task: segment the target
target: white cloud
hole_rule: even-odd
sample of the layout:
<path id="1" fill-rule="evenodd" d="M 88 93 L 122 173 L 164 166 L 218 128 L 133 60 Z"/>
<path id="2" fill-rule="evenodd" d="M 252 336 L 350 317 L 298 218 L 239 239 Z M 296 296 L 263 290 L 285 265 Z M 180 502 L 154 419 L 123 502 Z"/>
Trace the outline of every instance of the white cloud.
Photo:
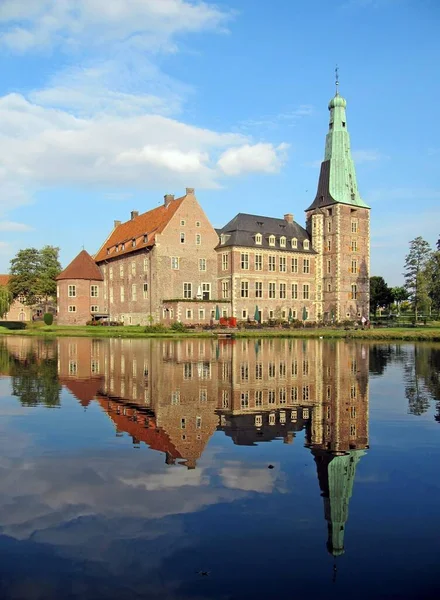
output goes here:
<path id="1" fill-rule="evenodd" d="M 33 0 L 3 0 L 0 10 L 0 20 L 4 30 L 0 35 L 0 42 L 16 52 L 25 52 L 35 48 L 45 49 L 56 46 L 63 46 L 78 51 L 86 42 L 88 47 L 95 46 L 99 47 L 111 42 L 122 42 L 146 49 L 158 49 L 169 52 L 175 50 L 174 36 L 183 33 L 197 32 L 209 29 L 223 28 L 232 15 L 207 2 L 191 2 L 185 0 L 111 0 Z"/>
<path id="2" fill-rule="evenodd" d="M 268 143 L 258 143 L 253 145 L 247 144 L 241 146 L 237 148 L 231 148 L 225 151 L 220 157 L 217 164 L 224 174 L 231 176 L 239 175 L 244 173 L 257 172 L 275 173 L 279 171 L 285 161 L 288 145 L 284 143 L 276 147 Z"/>
<path id="3" fill-rule="evenodd" d="M 28 225 L 22 223 L 10 221 L 0 221 L 0 231 L 5 232 L 19 232 L 30 231 L 32 228 Z"/>

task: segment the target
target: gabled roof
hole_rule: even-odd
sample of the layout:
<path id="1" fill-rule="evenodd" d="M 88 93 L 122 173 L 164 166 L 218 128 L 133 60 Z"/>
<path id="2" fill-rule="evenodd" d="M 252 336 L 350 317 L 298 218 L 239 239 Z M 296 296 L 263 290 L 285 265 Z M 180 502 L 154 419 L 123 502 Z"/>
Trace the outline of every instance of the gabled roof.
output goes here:
<path id="1" fill-rule="evenodd" d="M 221 230 L 216 230 L 219 236 L 225 236 L 224 243 L 220 243 L 220 247 L 236 246 L 248 247 L 286 251 L 292 252 L 291 239 L 296 238 L 299 244 L 297 251 L 303 251 L 307 253 L 315 254 L 310 242 L 310 250 L 303 250 L 302 243 L 305 239 L 311 242 L 311 238 L 305 229 L 295 222 L 291 223 L 283 219 L 240 213 L 239 213 L 226 225 Z M 258 233 L 262 234 L 262 243 L 257 245 L 255 242 L 255 235 Z M 274 234 L 276 241 L 275 246 L 269 246 L 269 236 Z M 286 247 L 281 247 L 279 241 L 282 236 L 286 237 Z"/>
<path id="2" fill-rule="evenodd" d="M 7 286 L 10 278 L 10 276 L 6 274 L 0 274 L 0 286 Z"/>
<path id="3" fill-rule="evenodd" d="M 186 195 L 180 198 L 171 200 L 165 205 L 164 204 L 156 208 L 134 217 L 128 221 L 116 226 L 108 238 L 94 257 L 96 262 L 110 259 L 123 254 L 127 254 L 138 250 L 142 248 L 154 246 L 156 234 L 161 233 L 165 227 L 169 222 L 186 197 Z M 135 239 L 135 245 L 132 244 Z"/>
<path id="4" fill-rule="evenodd" d="M 64 270 L 57 276 L 56 280 L 78 279 L 103 281 L 103 276 L 99 268 L 95 263 L 93 259 L 87 251 L 82 250 Z"/>

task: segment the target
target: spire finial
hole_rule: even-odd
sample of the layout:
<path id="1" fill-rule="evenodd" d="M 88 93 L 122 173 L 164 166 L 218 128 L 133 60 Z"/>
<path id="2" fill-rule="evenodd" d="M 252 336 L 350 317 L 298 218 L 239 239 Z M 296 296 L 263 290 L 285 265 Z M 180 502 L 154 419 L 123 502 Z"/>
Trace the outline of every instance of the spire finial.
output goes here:
<path id="1" fill-rule="evenodd" d="M 340 95 L 339 94 L 339 70 L 338 65 L 336 65 L 335 72 L 335 78 L 336 92 L 336 96 Z"/>

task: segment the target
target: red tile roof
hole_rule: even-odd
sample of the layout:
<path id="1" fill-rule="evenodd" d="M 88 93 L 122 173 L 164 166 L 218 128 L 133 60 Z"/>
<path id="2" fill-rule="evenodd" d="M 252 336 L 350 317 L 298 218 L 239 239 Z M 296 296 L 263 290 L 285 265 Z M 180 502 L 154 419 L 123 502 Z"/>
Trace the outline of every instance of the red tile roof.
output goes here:
<path id="1" fill-rule="evenodd" d="M 83 249 L 64 270 L 57 276 L 57 280 L 75 279 L 96 280 L 103 281 L 103 275 L 91 256 Z"/>
<path id="2" fill-rule="evenodd" d="M 0 274 L 0 286 L 7 286 L 10 278 L 10 276 L 6 274 Z"/>
<path id="3" fill-rule="evenodd" d="M 155 235 L 162 232 L 184 200 L 186 196 L 170 201 L 167 206 L 163 205 L 137 216 L 130 220 L 115 227 L 113 231 L 94 257 L 96 262 L 98 262 L 135 251 L 141 248 L 150 247 L 154 245 L 155 239 Z M 122 251 L 121 245 L 124 243 L 125 247 Z M 135 239 L 135 246 L 131 245 Z M 144 236 L 148 237 L 144 241 Z"/>
<path id="4" fill-rule="evenodd" d="M 92 377 L 89 379 L 83 380 L 77 379 L 73 379 L 66 377 L 60 377 L 59 379 L 60 383 L 72 393 L 80 402 L 85 408 L 96 396 L 103 383 L 103 377 Z"/>

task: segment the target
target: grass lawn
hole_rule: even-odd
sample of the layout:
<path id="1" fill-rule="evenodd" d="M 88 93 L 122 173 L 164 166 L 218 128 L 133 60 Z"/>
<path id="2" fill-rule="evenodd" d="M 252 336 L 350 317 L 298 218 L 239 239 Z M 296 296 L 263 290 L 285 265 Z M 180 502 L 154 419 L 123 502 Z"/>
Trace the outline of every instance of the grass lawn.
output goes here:
<path id="1" fill-rule="evenodd" d="M 277 329 L 273 328 L 261 329 L 255 329 L 227 330 L 237 338 L 254 338 L 269 337 L 292 338 L 366 339 L 375 340 L 431 341 L 436 342 L 440 341 L 440 324 L 436 324 L 417 327 L 375 328 L 364 330 L 327 328 L 317 329 L 308 328 L 290 329 Z M 28 336 L 61 337 L 71 336 L 78 337 L 113 337 L 136 338 L 211 338 L 220 330 L 177 332 L 149 332 L 147 327 L 139 326 L 104 327 L 86 326 L 47 326 L 42 323 L 27 324 L 26 329 L 10 329 L 0 325 L 0 335 L 21 335 Z"/>

